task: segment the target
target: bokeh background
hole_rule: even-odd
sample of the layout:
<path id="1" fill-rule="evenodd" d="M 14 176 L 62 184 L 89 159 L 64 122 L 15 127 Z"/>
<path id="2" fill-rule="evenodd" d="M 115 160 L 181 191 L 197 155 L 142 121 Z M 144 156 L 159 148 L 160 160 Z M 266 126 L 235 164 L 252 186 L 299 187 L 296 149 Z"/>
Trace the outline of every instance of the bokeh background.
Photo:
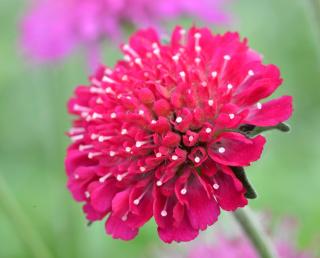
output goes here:
<path id="1" fill-rule="evenodd" d="M 65 186 L 66 182 L 63 161 L 68 140 L 65 134 L 69 127 L 71 120 L 66 111 L 66 102 L 76 85 L 86 82 L 88 74 L 86 61 L 80 50 L 62 62 L 44 65 L 35 65 L 30 58 L 21 54 L 19 42 L 19 32 L 20 21 L 27 3 L 21 0 L 0 0 L 0 7 L 0 253 L 0 257 L 34 257 L 28 246 L 31 236 L 39 237 L 49 249 L 53 257 L 69 258 L 102 257 L 129 257 L 133 258 L 150 257 L 153 247 L 162 245 L 158 239 L 153 222 L 147 224 L 136 239 L 130 242 L 116 241 L 105 235 L 103 223 L 96 223 L 88 227 L 79 204 L 74 202 Z M 294 96 L 294 115 L 290 121 L 292 130 L 288 135 L 277 132 L 268 133 L 268 141 L 262 159 L 247 170 L 248 174 L 260 197 L 249 204 L 255 209 L 270 212 L 275 220 L 287 216 L 295 217 L 299 224 L 299 247 L 307 247 L 319 242 L 320 230 L 320 85 L 320 26 L 314 18 L 316 11 L 307 0 L 240 0 L 229 4 L 228 8 L 234 18 L 228 29 L 240 31 L 241 35 L 248 38 L 251 47 L 264 54 L 266 63 L 274 63 L 280 67 L 284 81 L 276 95 L 290 94 Z M 120 55 L 109 45 L 103 53 L 103 62 L 111 66 Z M 188 27 L 192 24 L 191 20 L 177 21 Z M 225 31 L 227 27 L 213 30 Z"/>

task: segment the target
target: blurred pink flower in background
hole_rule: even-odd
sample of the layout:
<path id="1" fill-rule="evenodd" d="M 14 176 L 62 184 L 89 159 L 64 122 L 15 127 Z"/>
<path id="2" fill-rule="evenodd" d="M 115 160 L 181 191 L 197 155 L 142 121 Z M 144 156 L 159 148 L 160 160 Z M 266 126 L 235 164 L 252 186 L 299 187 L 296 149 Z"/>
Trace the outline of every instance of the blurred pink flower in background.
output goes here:
<path id="1" fill-rule="evenodd" d="M 195 244 L 186 257 L 189 258 L 213 258 L 217 257 L 230 258 L 237 258 L 241 257 L 250 258 L 259 258 L 259 256 L 251 242 L 247 239 L 245 235 L 239 235 L 236 237 L 228 237 L 221 234 L 216 234 L 217 238 L 215 243 L 209 244 L 205 244 L 198 242 L 198 244 Z M 271 235 L 274 246 L 275 245 L 277 253 L 280 258 L 315 258 L 314 254 L 310 250 L 305 251 L 301 251 L 295 246 L 296 240 L 296 225 L 293 224 L 291 220 L 286 220 L 284 224 L 278 225 L 277 229 Z"/>
<path id="2" fill-rule="evenodd" d="M 114 41 L 121 38 L 125 33 L 125 29 L 127 25 L 142 26 L 153 26 L 160 27 L 165 22 L 186 16 L 187 17 L 210 24 L 225 23 L 227 18 L 221 7 L 226 0 L 163 0 L 159 1 L 147 0 L 36 0 L 24 17 L 22 25 L 22 43 L 26 51 L 34 58 L 39 61 L 47 61 L 59 59 L 70 53 L 75 47 L 80 45 L 84 47 L 88 52 L 89 57 L 93 63 L 97 63 L 101 39 L 110 39 Z"/>

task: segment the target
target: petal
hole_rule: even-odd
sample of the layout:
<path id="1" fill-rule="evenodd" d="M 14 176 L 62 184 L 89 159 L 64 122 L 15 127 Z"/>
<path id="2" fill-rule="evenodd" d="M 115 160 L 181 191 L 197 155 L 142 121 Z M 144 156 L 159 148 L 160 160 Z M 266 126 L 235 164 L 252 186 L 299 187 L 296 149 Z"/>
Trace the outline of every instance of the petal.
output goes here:
<path id="1" fill-rule="evenodd" d="M 194 178 L 192 182 L 188 186 L 187 191 L 186 198 L 188 205 L 187 213 L 190 221 L 191 226 L 195 229 L 199 229 L 202 230 L 206 229 L 208 225 L 212 225 L 215 221 L 216 222 L 220 213 L 220 210 L 218 205 L 214 198 L 209 198 L 206 191 L 202 185 L 197 178 Z"/>
<path id="2" fill-rule="evenodd" d="M 110 235 L 114 238 L 116 239 L 129 240 L 135 238 L 138 233 L 138 229 L 129 227 L 127 223 L 123 221 L 119 218 L 116 216 L 111 215 L 106 222 L 105 226 L 106 232 L 106 233 Z"/>
<path id="3" fill-rule="evenodd" d="M 258 126 L 274 126 L 289 119 L 292 114 L 293 109 L 292 106 L 292 96 L 282 96 L 282 97 L 269 101 L 261 105 L 261 109 L 256 108 L 252 110 L 248 117 L 246 118 L 245 123 Z"/>
<path id="4" fill-rule="evenodd" d="M 175 215 L 176 217 L 180 217 L 179 220 L 179 225 L 173 226 L 175 225 L 171 225 L 166 227 L 158 227 L 158 233 L 160 237 L 163 241 L 167 243 L 171 243 L 173 241 L 179 242 L 184 241 L 190 241 L 194 239 L 198 234 L 198 230 L 194 229 L 191 225 L 188 216 L 186 216 L 186 208 L 181 205 L 182 204 L 177 204 L 174 210 Z"/>
<path id="5" fill-rule="evenodd" d="M 245 196 L 246 189 L 244 188 L 242 184 L 237 178 L 229 167 L 223 166 L 221 170 L 214 176 L 215 183 L 220 187 L 215 191 L 215 195 L 219 204 L 222 209 L 229 211 L 233 211 L 240 207 L 244 207 L 248 202 Z"/>
<path id="6" fill-rule="evenodd" d="M 252 162 L 260 158 L 265 142 L 265 137 L 260 136 L 250 139 L 239 133 L 227 132 L 221 134 L 215 141 L 210 144 L 208 149 L 208 153 L 211 158 L 218 163 L 225 165 L 236 166 L 248 166 Z"/>
<path id="7" fill-rule="evenodd" d="M 97 183 L 94 187 L 93 186 L 90 194 L 91 196 L 91 204 L 93 208 L 100 212 L 109 212 L 111 209 L 112 201 L 114 197 L 119 190 L 116 186 L 114 178 L 103 183 Z"/>

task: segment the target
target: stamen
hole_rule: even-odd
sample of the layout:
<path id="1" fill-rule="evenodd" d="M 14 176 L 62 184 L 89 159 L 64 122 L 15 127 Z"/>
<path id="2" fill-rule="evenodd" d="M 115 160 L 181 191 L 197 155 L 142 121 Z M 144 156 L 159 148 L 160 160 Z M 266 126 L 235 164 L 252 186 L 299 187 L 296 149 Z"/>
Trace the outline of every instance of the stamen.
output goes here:
<path id="1" fill-rule="evenodd" d="M 86 198 L 90 198 L 90 193 L 87 191 L 84 193 Z"/>
<path id="2" fill-rule="evenodd" d="M 126 135 L 128 133 L 127 128 L 126 130 L 125 128 L 121 130 L 121 135 Z"/>
<path id="3" fill-rule="evenodd" d="M 167 215 L 167 211 L 166 210 L 162 210 L 161 212 L 161 216 L 164 217 L 168 216 Z"/>
<path id="4" fill-rule="evenodd" d="M 137 58 L 138 56 L 139 58 L 139 56 L 135 50 L 128 44 L 126 44 L 123 46 L 123 50 L 127 51 L 133 56 Z"/>
<path id="5" fill-rule="evenodd" d="M 87 107 L 86 107 L 76 104 L 75 103 L 73 107 L 74 111 L 87 112 L 89 112 L 91 109 Z"/>
<path id="6" fill-rule="evenodd" d="M 214 102 L 212 99 L 209 99 L 208 101 L 208 105 L 211 106 L 213 106 Z"/>
<path id="7" fill-rule="evenodd" d="M 230 112 L 229 117 L 231 120 L 235 118 L 235 116 L 232 112 L 231 114 Z"/>
<path id="8" fill-rule="evenodd" d="M 141 165 L 140 170 L 141 172 L 145 172 L 146 170 L 146 168 L 142 166 Z"/>
<path id="9" fill-rule="evenodd" d="M 95 133 L 91 134 L 91 138 L 90 136 L 91 140 L 93 140 L 98 139 L 99 135 L 97 134 L 93 134 Z"/>
<path id="10" fill-rule="evenodd" d="M 213 186 L 214 189 L 217 190 L 218 190 L 220 186 L 218 185 L 220 184 L 214 183 Z"/>
<path id="11" fill-rule="evenodd" d="M 103 94 L 104 92 L 102 88 L 90 87 L 89 92 L 90 90 L 90 94 L 91 93 Z"/>
<path id="12" fill-rule="evenodd" d="M 110 117 L 113 119 L 117 117 L 116 112 L 115 114 L 114 112 L 110 114 Z"/>
<path id="13" fill-rule="evenodd" d="M 175 161 L 178 160 L 178 156 L 176 155 L 174 155 L 170 158 Z"/>
<path id="14" fill-rule="evenodd" d="M 89 152 L 88 154 L 88 158 L 91 159 L 102 154 L 101 152 Z"/>
<path id="15" fill-rule="evenodd" d="M 113 151 L 110 151 L 109 154 L 110 157 L 113 157 L 117 154 Z"/>
<path id="16" fill-rule="evenodd" d="M 118 174 L 116 177 L 117 181 L 119 181 L 119 182 L 123 180 L 123 178 L 129 174 L 129 172 L 127 172 L 123 174 Z"/>
<path id="17" fill-rule="evenodd" d="M 98 119 L 96 118 L 100 119 L 103 118 L 103 115 L 97 113 L 93 113 L 92 115 L 92 119 Z"/>
<path id="18" fill-rule="evenodd" d="M 196 162 L 194 163 L 199 163 L 201 161 L 200 157 L 195 157 L 194 161 Z"/>
<path id="19" fill-rule="evenodd" d="M 71 134 L 84 132 L 86 130 L 84 128 L 80 127 L 74 127 L 70 129 L 69 132 Z"/>
<path id="20" fill-rule="evenodd" d="M 218 152 L 220 153 L 224 153 L 225 152 L 225 148 L 223 147 L 219 147 Z"/>
<path id="21" fill-rule="evenodd" d="M 223 59 L 224 57 L 224 60 L 228 61 L 231 60 L 231 56 L 229 55 L 224 55 Z"/>
<path id="22" fill-rule="evenodd" d="M 262 105 L 259 101 L 257 104 L 257 107 L 259 110 L 262 109 Z"/>
<path id="23" fill-rule="evenodd" d="M 161 185 L 162 187 L 163 182 L 160 180 L 159 179 L 156 183 L 156 185 L 160 187 Z"/>
<path id="24" fill-rule="evenodd" d="M 131 153 L 131 147 L 127 147 L 126 146 L 125 151 L 129 153 L 130 151 Z"/>
<path id="25" fill-rule="evenodd" d="M 79 135 L 71 136 L 70 138 L 72 142 L 77 142 L 75 141 L 82 140 L 84 137 L 84 135 L 80 134 Z"/>
<path id="26" fill-rule="evenodd" d="M 177 122 L 175 123 L 179 123 L 178 124 L 182 122 L 183 118 L 182 120 L 182 117 L 178 116 L 175 121 Z"/>
<path id="27" fill-rule="evenodd" d="M 159 158 L 163 155 L 159 152 L 154 155 L 158 158 Z"/>
<path id="28" fill-rule="evenodd" d="M 208 133 L 208 134 L 212 132 L 212 129 L 208 127 L 209 128 L 206 128 L 205 132 Z"/>
<path id="29" fill-rule="evenodd" d="M 179 74 L 183 81 L 185 81 L 185 79 L 186 75 L 184 71 L 180 71 L 182 72 L 179 72 Z"/>
<path id="30" fill-rule="evenodd" d="M 186 188 L 182 188 L 180 192 L 183 196 L 184 195 L 187 193 L 187 189 Z"/>
<path id="31" fill-rule="evenodd" d="M 89 149 L 93 147 L 93 145 L 79 145 L 79 151 L 83 151 Z"/>
<path id="32" fill-rule="evenodd" d="M 112 83 L 112 84 L 116 83 L 116 81 L 105 75 L 104 75 L 102 79 L 102 81 L 108 83 Z"/>
<path id="33" fill-rule="evenodd" d="M 74 174 L 74 177 L 76 180 L 80 178 L 81 177 L 77 174 Z"/>
<path id="34" fill-rule="evenodd" d="M 148 142 L 144 141 L 137 141 L 135 145 L 138 149 L 139 148 Z"/>
<path id="35" fill-rule="evenodd" d="M 233 85 L 229 83 L 227 86 L 228 90 L 231 90 L 233 87 Z"/>
<path id="36" fill-rule="evenodd" d="M 190 135 L 188 139 L 191 143 L 192 142 L 194 138 L 191 134 L 191 137 Z"/>
<path id="37" fill-rule="evenodd" d="M 104 176 L 99 178 L 99 182 L 102 183 L 104 183 L 112 174 L 113 173 L 109 173 L 105 175 Z"/>
<path id="38" fill-rule="evenodd" d="M 99 136 L 98 141 L 101 142 L 102 142 L 112 139 L 112 136 Z"/>
<path id="39" fill-rule="evenodd" d="M 211 74 L 212 77 L 215 78 L 217 77 L 217 71 L 213 71 Z"/>
<path id="40" fill-rule="evenodd" d="M 140 115 L 144 115 L 144 110 L 139 110 L 138 114 Z"/>

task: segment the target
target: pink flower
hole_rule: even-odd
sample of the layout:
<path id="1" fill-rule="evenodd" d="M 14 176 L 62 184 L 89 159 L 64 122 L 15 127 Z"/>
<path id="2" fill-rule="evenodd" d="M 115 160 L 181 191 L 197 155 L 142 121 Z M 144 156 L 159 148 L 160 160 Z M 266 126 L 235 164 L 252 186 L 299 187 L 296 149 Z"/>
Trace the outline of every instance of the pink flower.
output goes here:
<path id="1" fill-rule="evenodd" d="M 176 19 L 185 15 L 208 23 L 222 23 L 227 21 L 226 15 L 221 10 L 221 5 L 227 0 L 177 0 L 173 1 L 169 0 L 156 1 L 146 0 L 36 0 L 33 6 L 23 19 L 22 34 L 22 42 L 25 48 L 32 56 L 41 61 L 59 59 L 70 53 L 76 46 L 81 45 L 88 50 L 91 61 L 95 62 L 99 53 L 100 44 L 102 39 L 117 39 L 125 29 L 125 24 L 132 24 L 136 26 L 142 26 L 151 25 L 158 26 L 163 22 L 169 20 Z"/>
<path id="2" fill-rule="evenodd" d="M 188 32 L 177 26 L 173 33 L 169 44 L 162 43 L 153 29 L 141 30 L 131 37 L 129 43 L 122 46 L 124 60 L 119 61 L 114 68 L 101 67 L 90 79 L 90 86 L 78 86 L 68 104 L 69 112 L 77 117 L 69 134 L 73 142 L 68 149 L 65 165 L 68 177 L 68 187 L 76 200 L 85 203 L 84 210 L 89 221 L 100 220 L 108 216 L 106 223 L 106 232 L 116 238 L 128 240 L 136 236 L 140 227 L 154 216 L 160 237 L 165 242 L 193 240 L 198 234 L 199 230 L 204 230 L 218 219 L 221 209 L 232 211 L 247 204 L 246 188 L 234 172 L 236 168 L 247 166 L 260 158 L 266 140 L 263 136 L 249 137 L 247 128 L 274 126 L 288 119 L 292 113 L 291 97 L 285 96 L 262 103 L 258 101 L 271 95 L 282 82 L 278 68 L 273 65 L 262 65 L 260 56 L 249 48 L 246 40 L 240 41 L 238 33 L 227 33 L 223 35 L 214 35 L 206 28 L 191 28 Z"/>
<path id="3" fill-rule="evenodd" d="M 246 258 L 258 258 L 260 257 L 254 247 L 251 243 L 245 236 L 241 235 L 236 236 L 232 237 L 226 237 L 222 232 L 218 232 L 220 233 L 215 235 L 217 238 L 215 243 L 212 243 L 203 244 L 203 242 L 199 242 L 195 243 L 193 247 L 189 251 L 186 257 L 191 258 L 212 258 L 216 257 L 231 258 L 245 257 Z M 274 246 L 275 244 L 277 255 L 278 253 L 279 258 L 311 258 L 315 257 L 311 250 L 305 251 L 300 251 L 295 247 L 296 225 L 292 225 L 291 220 L 290 225 L 285 223 L 278 225 L 277 224 L 278 232 L 272 232 L 271 236 Z M 214 236 L 210 235 L 211 242 Z M 171 256 L 166 255 L 166 258 Z"/>

